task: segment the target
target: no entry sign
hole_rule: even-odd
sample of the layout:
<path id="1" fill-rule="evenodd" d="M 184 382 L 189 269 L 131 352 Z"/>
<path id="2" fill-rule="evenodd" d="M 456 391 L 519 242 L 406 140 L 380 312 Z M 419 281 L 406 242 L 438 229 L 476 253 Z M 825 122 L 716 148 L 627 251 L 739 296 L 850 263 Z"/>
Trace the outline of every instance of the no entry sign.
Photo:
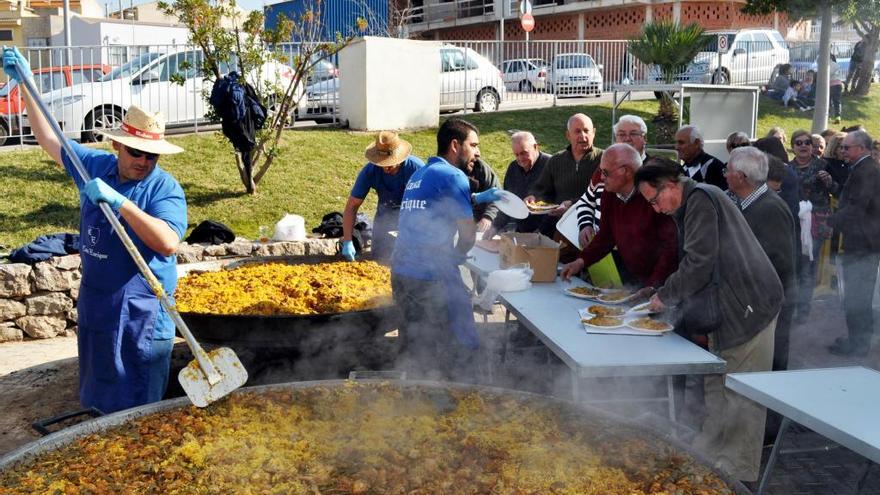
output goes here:
<path id="1" fill-rule="evenodd" d="M 521 18 L 521 25 L 524 31 L 530 32 L 534 29 L 535 25 L 535 20 L 532 14 L 528 13 L 524 13 Z"/>

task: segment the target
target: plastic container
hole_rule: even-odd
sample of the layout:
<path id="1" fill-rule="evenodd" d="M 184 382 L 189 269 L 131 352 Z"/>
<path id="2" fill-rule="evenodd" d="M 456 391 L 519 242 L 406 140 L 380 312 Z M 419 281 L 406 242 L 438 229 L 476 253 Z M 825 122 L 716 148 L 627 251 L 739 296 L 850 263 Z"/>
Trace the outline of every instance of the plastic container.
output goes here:
<path id="1" fill-rule="evenodd" d="M 273 241 L 304 241 L 306 238 L 306 234 L 304 218 L 298 215 L 286 214 L 275 226 Z"/>

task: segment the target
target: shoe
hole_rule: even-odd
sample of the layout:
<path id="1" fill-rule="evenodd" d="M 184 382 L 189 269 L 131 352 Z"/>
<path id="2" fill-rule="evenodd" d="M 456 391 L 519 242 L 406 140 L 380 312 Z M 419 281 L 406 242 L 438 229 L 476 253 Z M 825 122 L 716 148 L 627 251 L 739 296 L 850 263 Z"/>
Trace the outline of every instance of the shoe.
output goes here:
<path id="1" fill-rule="evenodd" d="M 828 347 L 829 351 L 830 352 L 835 355 L 847 357 L 864 357 L 868 355 L 869 347 L 866 345 L 856 345 L 847 339 L 846 341 L 840 344 L 834 344 Z"/>

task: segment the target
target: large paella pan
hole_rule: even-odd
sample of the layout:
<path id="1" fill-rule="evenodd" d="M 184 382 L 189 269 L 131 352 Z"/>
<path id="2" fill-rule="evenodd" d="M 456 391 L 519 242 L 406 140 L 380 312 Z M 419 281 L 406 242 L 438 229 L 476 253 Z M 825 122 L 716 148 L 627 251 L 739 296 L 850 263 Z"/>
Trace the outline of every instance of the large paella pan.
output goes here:
<path id="1" fill-rule="evenodd" d="M 627 421 L 590 408 L 522 392 L 435 382 L 372 382 L 330 381 L 297 383 L 245 389 L 203 410 L 192 407 L 182 398 L 112 414 L 57 433 L 0 459 L 0 485 L 9 493 L 231 493 L 356 494 L 627 494 L 748 494 L 742 486 L 720 474 L 676 442 Z"/>

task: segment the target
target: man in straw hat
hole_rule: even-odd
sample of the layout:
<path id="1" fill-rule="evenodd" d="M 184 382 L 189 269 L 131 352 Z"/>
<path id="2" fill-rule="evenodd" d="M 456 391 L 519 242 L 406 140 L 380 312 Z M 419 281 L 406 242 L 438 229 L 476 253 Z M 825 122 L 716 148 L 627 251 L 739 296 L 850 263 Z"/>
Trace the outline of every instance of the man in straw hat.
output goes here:
<path id="1" fill-rule="evenodd" d="M 462 280 L 459 266 L 475 242 L 476 230 L 472 209 L 474 205 L 500 200 L 499 189 L 493 188 L 473 195 L 466 173 L 480 156 L 477 128 L 462 119 L 452 118 L 442 124 L 437 134 L 438 156 L 430 157 L 426 166 L 416 171 L 407 183 L 403 197 L 399 223 L 399 235 L 392 257 L 392 286 L 395 302 L 400 307 L 404 322 L 400 329 L 402 346 L 398 366 L 414 373 L 424 374 L 425 378 L 466 380 L 472 379 L 475 351 L 480 346 L 474 323 L 471 300 Z"/>
<path id="2" fill-rule="evenodd" d="M 181 148 L 164 140 L 164 118 L 131 105 L 119 129 L 102 133 L 111 141 L 116 154 L 70 142 L 92 180 L 84 183 L 51 127 L 30 95 L 22 85 L 29 122 L 40 146 L 71 175 L 80 191 L 80 217 L 82 276 L 78 300 L 78 347 L 80 370 L 80 399 L 83 405 L 110 412 L 160 400 L 167 384 L 175 327 L 99 208 L 100 201 L 108 204 L 125 227 L 134 244 L 168 294 L 172 294 L 177 284 L 175 251 L 187 227 L 187 213 L 184 192 L 176 180 L 157 165 L 159 155 L 183 152 Z M 3 68 L 10 78 L 19 82 L 32 76 L 28 63 L 18 50 L 3 47 Z"/>
<path id="3" fill-rule="evenodd" d="M 352 262 L 357 254 L 352 238 L 357 211 L 372 188 L 378 196 L 378 204 L 373 227 L 372 251 L 377 260 L 386 261 L 390 259 L 395 239 L 389 232 L 397 230 L 399 211 L 406 183 L 416 170 L 424 166 L 423 160 L 411 155 L 412 145 L 399 137 L 397 133 L 390 131 L 381 131 L 366 149 L 365 156 L 369 162 L 361 169 L 353 186 L 343 213 L 343 228 L 342 255 Z"/>

